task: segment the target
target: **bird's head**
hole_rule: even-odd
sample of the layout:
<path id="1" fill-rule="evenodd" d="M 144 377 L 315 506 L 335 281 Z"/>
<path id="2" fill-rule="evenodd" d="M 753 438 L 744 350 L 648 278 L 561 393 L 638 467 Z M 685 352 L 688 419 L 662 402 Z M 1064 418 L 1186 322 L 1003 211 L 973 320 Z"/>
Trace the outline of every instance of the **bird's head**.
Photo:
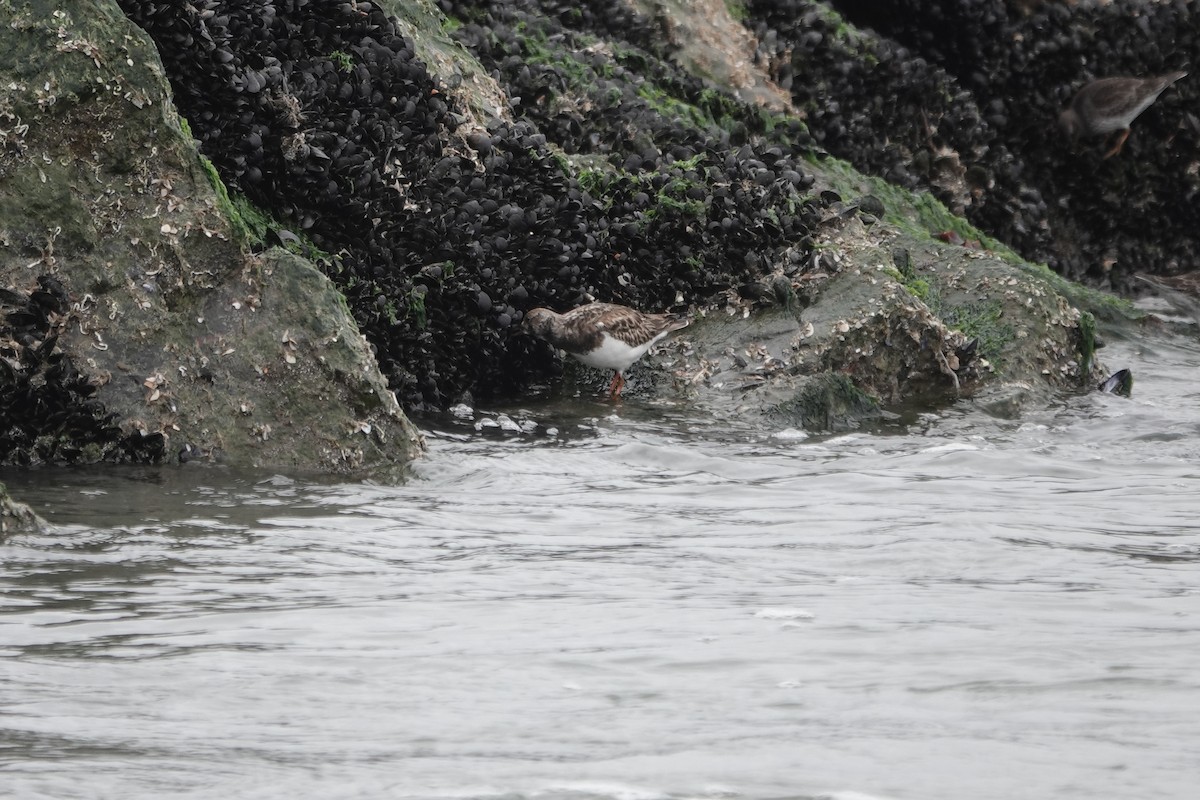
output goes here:
<path id="1" fill-rule="evenodd" d="M 1075 110 L 1071 108 L 1067 108 L 1060 114 L 1058 122 L 1060 128 L 1066 136 L 1073 141 L 1078 139 L 1081 129 L 1081 121 L 1079 116 Z"/>
<path id="2" fill-rule="evenodd" d="M 527 312 L 522 323 L 522 327 L 526 332 L 536 336 L 544 338 L 551 328 L 555 314 L 547 308 L 534 308 Z"/>

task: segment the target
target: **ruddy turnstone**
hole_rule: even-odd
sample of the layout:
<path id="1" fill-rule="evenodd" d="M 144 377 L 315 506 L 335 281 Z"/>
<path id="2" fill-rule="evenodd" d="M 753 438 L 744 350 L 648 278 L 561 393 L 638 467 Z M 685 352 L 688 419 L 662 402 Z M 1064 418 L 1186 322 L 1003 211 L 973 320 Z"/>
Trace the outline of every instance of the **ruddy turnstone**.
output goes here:
<path id="1" fill-rule="evenodd" d="M 609 398 L 618 398 L 625 383 L 624 371 L 649 351 L 652 346 L 670 333 L 689 324 L 689 319 L 672 314 L 658 314 L 644 313 L 625 306 L 605 303 L 591 303 L 560 314 L 546 308 L 535 308 L 526 313 L 523 325 L 528 331 L 565 351 L 585 365 L 600 369 L 612 369 L 615 373 L 608 391 Z"/>
<path id="2" fill-rule="evenodd" d="M 1081 135 L 1090 136 L 1106 135 L 1120 130 L 1117 141 L 1104 157 L 1106 159 L 1119 153 L 1130 134 L 1130 124 L 1154 102 L 1164 90 L 1188 73 L 1180 71 L 1157 77 L 1146 78 L 1118 77 L 1099 79 L 1088 84 L 1077 92 L 1068 108 L 1061 113 L 1059 123 L 1064 132 L 1073 139 Z"/>

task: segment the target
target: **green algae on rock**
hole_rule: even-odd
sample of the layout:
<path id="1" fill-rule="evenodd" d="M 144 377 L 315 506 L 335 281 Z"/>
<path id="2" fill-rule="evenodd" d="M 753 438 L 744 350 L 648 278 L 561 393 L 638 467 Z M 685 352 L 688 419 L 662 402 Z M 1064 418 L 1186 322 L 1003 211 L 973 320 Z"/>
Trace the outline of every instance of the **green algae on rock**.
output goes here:
<path id="1" fill-rule="evenodd" d="M 14 464 L 108 461 L 162 462 L 208 458 L 226 463 L 347 474 L 394 469 L 420 454 L 420 436 L 404 417 L 346 309 L 344 300 L 314 266 L 280 250 L 254 255 L 245 251 L 175 110 L 159 58 L 148 38 L 111 2 L 90 2 L 77 9 L 35 0 L 0 0 L 0 162 L 0 276 L 8 324 L 0 349 L 8 374 L 0 389 L 11 424 L 0 459 Z"/>
<path id="2" fill-rule="evenodd" d="M 313 320 L 306 331 L 287 314 L 271 315 L 300 267 L 278 254 L 243 258 L 223 182 L 340 258 L 325 269 L 383 362 L 391 386 L 413 407 L 443 407 L 464 394 L 501 398 L 541 384 L 552 358 L 514 325 L 535 303 L 565 308 L 593 297 L 658 310 L 690 306 L 701 319 L 667 354 L 676 389 L 716 412 L 733 404 L 765 415 L 808 406 L 825 386 L 830 411 L 800 415 L 802 425 L 828 424 L 909 402 L 946 403 L 1003 380 L 1056 391 L 1083 385 L 1092 369 L 1078 313 L 1037 274 L 994 253 L 949 246 L 929 237 L 931 225 L 970 231 L 936 199 L 865 177 L 816 153 L 806 123 L 789 111 L 786 88 L 758 67 L 740 72 L 712 68 L 715 59 L 743 60 L 755 37 L 717 35 L 709 20 L 687 19 L 688 4 L 660 2 L 573 7 L 560 3 L 440 3 L 455 16 L 451 25 L 427 2 L 376 4 L 311 3 L 284 18 L 253 7 L 207 0 L 163 16 L 162 6 L 122 0 L 127 13 L 152 32 L 180 101 L 219 176 L 196 158 L 175 114 L 100 94 L 129 117 L 109 150 L 78 148 L 102 191 L 60 190 L 42 205 L 77 211 L 54 236 L 24 231 L 27 263 L 56 267 L 69 251 L 89 280 L 69 283 L 70 308 L 28 331 L 35 352 L 47 357 L 83 341 L 101 371 L 79 368 L 78 394 L 108 415 L 115 383 L 134 384 L 135 404 L 121 410 L 121 451 L 134 458 L 206 435 L 205 453 L 246 438 L 266 459 L 280 434 L 304 426 L 313 409 L 281 382 L 298 373 L 336 381 L 350 373 L 322 351 L 355 338 Z M 342 389 L 365 408 L 346 423 L 361 436 L 385 436 L 360 453 L 365 462 L 396 439 L 380 381 Z M 179 417 L 204 413 L 195 400 L 222 380 L 236 381 L 222 435 L 183 433 Z M 140 164 L 120 143 L 127 138 L 135 155 L 157 147 L 155 173 L 120 172 L 131 197 L 105 193 L 113 163 Z M 136 57 L 104 57 L 97 63 L 158 64 L 139 33 L 124 27 Z M 63 243 L 94 240 L 133 252 L 98 262 Z M 702 52 L 682 54 L 682 36 L 659 38 L 660 23 L 704 37 Z M 339 446 L 302 456 L 355 467 L 360 451 Z M 25 310 L 53 288 L 13 282 Z M 71 54 L 91 53 L 91 29 L 79 29 Z M 242 389 L 247 380 L 277 393 L 260 401 Z M 310 277 L 297 281 L 314 297 L 333 296 Z M 35 196 L 41 175 L 27 168 L 19 177 Z M 61 155 L 55 186 L 78 169 Z M 952 154 L 943 159 L 947 179 L 963 179 Z M 748 94 L 714 82 L 754 81 Z M 699 5 L 735 25 L 726 6 Z M 105 196 L 122 198 L 116 207 L 96 205 Z M 262 356 L 274 346 L 283 363 Z M 97 220 L 106 234 L 88 238 Z"/>

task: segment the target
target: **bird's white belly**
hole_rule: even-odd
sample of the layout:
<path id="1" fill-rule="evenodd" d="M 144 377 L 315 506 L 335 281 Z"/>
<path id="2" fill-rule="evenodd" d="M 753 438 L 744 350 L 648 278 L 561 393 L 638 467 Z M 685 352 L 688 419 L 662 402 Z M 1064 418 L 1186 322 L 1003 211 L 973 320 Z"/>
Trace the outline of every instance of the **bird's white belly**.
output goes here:
<path id="1" fill-rule="evenodd" d="M 647 352 L 650 348 L 661 336 L 637 347 L 632 347 L 620 340 L 604 334 L 600 347 L 587 353 L 573 354 L 578 360 L 588 366 L 599 369 L 609 369 L 623 371 Z"/>

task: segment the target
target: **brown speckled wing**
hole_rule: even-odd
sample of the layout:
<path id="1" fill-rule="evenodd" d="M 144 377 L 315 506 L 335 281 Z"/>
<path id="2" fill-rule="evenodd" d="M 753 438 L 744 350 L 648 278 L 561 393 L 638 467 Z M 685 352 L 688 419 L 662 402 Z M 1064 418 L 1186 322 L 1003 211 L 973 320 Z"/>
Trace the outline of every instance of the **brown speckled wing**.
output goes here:
<path id="1" fill-rule="evenodd" d="M 609 335 L 633 347 L 638 347 L 666 332 L 684 327 L 688 320 L 665 314 L 647 314 L 625 306 L 603 303 L 593 303 L 576 309 L 568 313 L 569 322 L 579 321 L 602 330 Z"/>

